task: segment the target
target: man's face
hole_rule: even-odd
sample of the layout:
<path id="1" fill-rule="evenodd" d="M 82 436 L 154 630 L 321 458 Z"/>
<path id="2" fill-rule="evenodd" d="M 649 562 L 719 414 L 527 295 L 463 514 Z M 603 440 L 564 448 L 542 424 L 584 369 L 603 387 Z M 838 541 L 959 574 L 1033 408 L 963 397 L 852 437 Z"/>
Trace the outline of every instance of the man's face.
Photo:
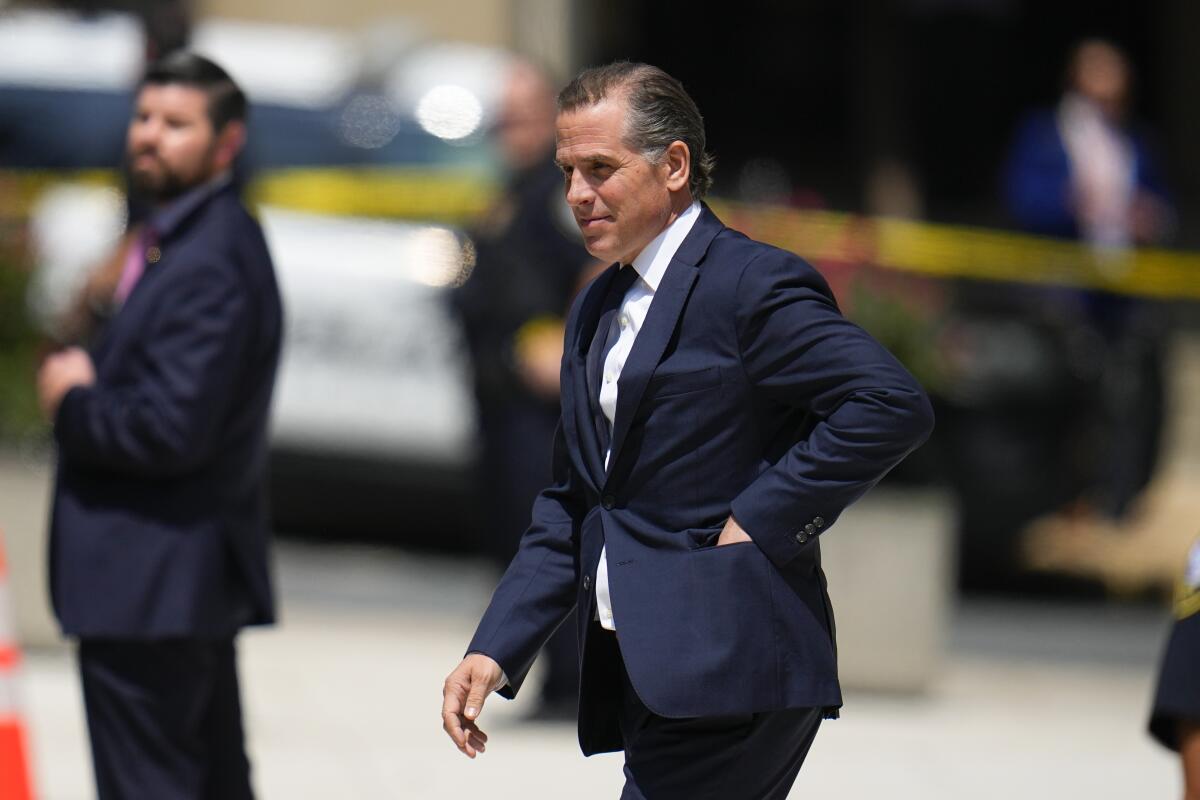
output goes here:
<path id="1" fill-rule="evenodd" d="M 1118 121 L 1123 117 L 1128 96 L 1130 83 L 1129 68 L 1124 56 L 1119 50 L 1104 42 L 1093 42 L 1082 47 L 1077 54 L 1074 69 L 1074 80 L 1076 90 L 1099 106 L 1110 119 Z"/>
<path id="2" fill-rule="evenodd" d="M 207 113 L 207 96 L 202 89 L 183 85 L 147 85 L 141 89 L 127 134 L 127 156 L 134 188 L 155 200 L 167 200 L 209 180 L 216 175 L 215 155 L 217 138 Z"/>
<path id="3" fill-rule="evenodd" d="M 588 252 L 602 261 L 629 263 L 668 225 L 672 209 L 671 196 L 667 186 L 669 168 L 666 163 L 655 165 L 625 143 L 625 99 L 618 96 L 608 98 L 595 105 L 559 114 L 557 121 L 557 143 L 556 160 L 564 174 L 567 201 L 579 226 Z"/>

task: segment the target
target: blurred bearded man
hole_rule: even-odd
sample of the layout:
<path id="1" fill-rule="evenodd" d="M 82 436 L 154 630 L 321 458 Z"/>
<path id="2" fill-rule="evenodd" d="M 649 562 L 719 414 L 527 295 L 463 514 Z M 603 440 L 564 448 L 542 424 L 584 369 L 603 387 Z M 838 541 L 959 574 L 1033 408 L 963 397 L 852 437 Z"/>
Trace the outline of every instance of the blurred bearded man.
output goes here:
<path id="1" fill-rule="evenodd" d="M 835 715 L 840 704 L 829 602 L 820 565 L 820 541 L 843 511 L 930 434 L 933 414 L 921 386 L 875 341 L 840 315 L 825 280 L 803 260 L 726 228 L 701 200 L 710 185 L 712 164 L 699 111 L 680 83 L 655 66 L 622 62 L 584 71 L 558 95 L 556 156 L 568 201 L 589 253 L 611 265 L 580 293 L 567 319 L 561 374 L 561 418 L 553 455 L 554 482 L 537 497 L 530 525 L 459 666 L 443 686 L 443 727 L 461 751 L 474 758 L 487 744 L 477 721 L 489 692 L 515 696 L 539 647 L 574 610 L 582 660 L 577 734 L 584 754 L 624 750 L 626 800 L 781 800 L 788 794 L 823 718 Z"/>
<path id="2" fill-rule="evenodd" d="M 233 163 L 246 142 L 244 94 L 220 67 L 192 53 L 176 53 L 151 66 L 139 85 L 126 151 L 132 188 L 150 207 L 110 298 L 116 312 L 97 335 L 90 351 L 70 347 L 47 357 L 38 374 L 38 393 L 58 446 L 58 468 L 51 523 L 51 589 L 53 604 L 64 634 L 76 640 L 98 792 L 100 800 L 251 799 L 250 770 L 244 747 L 234 639 L 241 627 L 274 622 L 274 606 L 268 571 L 268 530 L 264 486 L 268 414 L 280 350 L 282 313 L 273 267 L 260 227 L 241 204 L 230 180 Z"/>

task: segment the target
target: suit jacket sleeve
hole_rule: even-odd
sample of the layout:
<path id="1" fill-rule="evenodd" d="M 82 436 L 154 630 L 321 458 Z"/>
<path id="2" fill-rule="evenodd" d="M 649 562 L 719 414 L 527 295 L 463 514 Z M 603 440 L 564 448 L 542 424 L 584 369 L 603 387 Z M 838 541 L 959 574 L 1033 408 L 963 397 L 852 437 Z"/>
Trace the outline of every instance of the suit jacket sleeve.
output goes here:
<path id="1" fill-rule="evenodd" d="M 930 435 L 933 422 L 932 408 L 919 384 L 880 344 L 841 315 L 824 280 L 811 266 L 789 253 L 769 248 L 751 261 L 741 276 L 736 293 L 738 337 L 744 371 L 762 402 L 787 404 L 811 415 L 807 434 L 795 442 L 732 501 L 732 514 L 776 566 L 784 567 L 806 548 L 798 535 L 819 517 L 825 531 L 841 513 Z"/>
<path id="2" fill-rule="evenodd" d="M 585 508 L 583 492 L 568 455 L 560 423 L 554 438 L 553 467 L 553 485 L 539 494 L 533 505 L 531 525 L 522 538 L 518 551 L 498 586 L 467 651 L 483 653 L 498 661 L 509 683 L 498 691 L 502 696 L 514 698 L 540 649 L 563 621 L 575 608 L 579 583 L 579 528 Z"/>
<path id="3" fill-rule="evenodd" d="M 184 474 L 204 465 L 218 441 L 218 429 L 234 399 L 242 359 L 250 334 L 248 299 L 242 282 L 233 267 L 206 265 L 171 277 L 172 283 L 128 358 L 136 360 L 110 381 L 101 377 L 94 386 L 73 388 L 64 398 L 55 421 L 55 434 L 62 456 L 76 462 L 149 477 Z"/>

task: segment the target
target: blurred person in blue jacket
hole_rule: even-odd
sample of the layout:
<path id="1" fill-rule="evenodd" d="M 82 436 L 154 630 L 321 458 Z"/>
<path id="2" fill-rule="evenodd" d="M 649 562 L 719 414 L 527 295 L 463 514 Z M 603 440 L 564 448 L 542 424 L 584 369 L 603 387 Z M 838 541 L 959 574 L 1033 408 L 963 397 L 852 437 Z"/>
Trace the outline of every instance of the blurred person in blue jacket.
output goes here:
<path id="1" fill-rule="evenodd" d="M 1145 135 L 1127 122 L 1132 73 L 1124 53 L 1108 42 L 1089 39 L 1076 47 L 1069 61 L 1067 88 L 1056 107 L 1031 113 L 1020 125 L 1007 167 L 1006 190 L 1009 211 L 1022 227 L 1034 233 L 1079 239 L 1100 247 L 1123 247 L 1160 242 L 1169 230 L 1170 213 L 1165 190 Z"/>
<path id="2" fill-rule="evenodd" d="M 1182 761 L 1185 787 L 1184 800 L 1200 800 L 1200 538 L 1191 548 L 1185 574 L 1179 585 L 1175 607 L 1176 618 L 1161 663 L 1149 727 L 1151 735 L 1164 746 L 1179 753 Z"/>
<path id="3" fill-rule="evenodd" d="M 38 393 L 44 413 L 52 423 L 59 454 L 50 533 L 51 596 L 63 633 L 79 640 L 78 658 L 100 800 L 139 798 L 159 800 L 237 800 L 253 797 L 245 751 L 234 639 L 242 627 L 274 622 L 265 485 L 268 416 L 281 344 L 282 312 L 273 266 L 261 229 L 240 201 L 232 176 L 233 164 L 245 141 L 246 100 L 241 90 L 218 65 L 190 53 L 178 52 L 150 66 L 139 87 L 126 145 L 132 186 L 149 206 L 111 286 L 112 316 L 98 318 L 90 349 L 70 346 L 47 357 L 38 373 Z"/>
<path id="4" fill-rule="evenodd" d="M 1033 233 L 1076 239 L 1096 249 L 1100 269 L 1123 269 L 1122 253 L 1129 247 L 1163 243 L 1172 228 L 1172 210 L 1146 136 L 1129 121 L 1132 70 L 1124 53 L 1108 41 L 1093 39 L 1078 44 L 1069 57 L 1066 88 L 1056 108 L 1033 112 L 1019 125 L 1006 167 L 1004 179 L 1008 211 L 1021 227 Z M 1089 511 L 1120 518 L 1151 476 L 1157 457 L 1164 410 L 1162 352 L 1165 335 L 1162 317 L 1149 302 L 1098 291 L 1066 290 L 1042 293 L 1057 314 L 1070 320 L 1091 358 L 1077 359 L 1076 368 L 1090 373 L 1094 403 L 1080 417 L 1079 441 L 1080 500 Z"/>
<path id="5" fill-rule="evenodd" d="M 510 66 L 492 139 L 508 172 L 500 194 L 471 233 L 477 252 L 477 267 L 455 297 L 472 358 L 478 423 L 482 441 L 478 467 L 479 493 L 487 502 L 487 517 L 481 521 L 485 550 L 504 569 L 517 551 L 518 542 L 530 523 L 533 501 L 551 479 L 549 454 L 559 411 L 559 372 L 562 355 L 563 319 L 573 297 L 594 268 L 562 195 L 562 176 L 555 162 L 555 92 L 543 72 L 527 62 L 515 60 Z M 532 713 L 538 719 L 574 719 L 578 679 L 575 634 L 565 624 L 544 649 L 545 674 L 538 708 Z"/>

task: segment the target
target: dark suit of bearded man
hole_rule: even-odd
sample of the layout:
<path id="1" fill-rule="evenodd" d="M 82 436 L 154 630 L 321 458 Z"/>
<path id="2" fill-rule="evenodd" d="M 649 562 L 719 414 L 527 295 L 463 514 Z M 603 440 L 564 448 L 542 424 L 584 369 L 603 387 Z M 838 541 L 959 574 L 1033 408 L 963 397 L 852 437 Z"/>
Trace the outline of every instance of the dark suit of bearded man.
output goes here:
<path id="1" fill-rule="evenodd" d="M 241 203 L 231 180 L 231 166 L 244 141 L 245 98 L 222 69 L 203 58 L 181 51 L 150 68 L 139 89 L 127 143 L 132 183 L 154 208 L 140 224 L 112 298 L 115 311 L 88 351 L 72 347 L 48 357 L 38 376 L 43 410 L 53 422 L 59 457 L 52 513 L 50 566 L 53 606 L 65 635 L 76 638 L 97 786 L 100 800 L 243 800 L 252 796 L 249 762 L 244 750 L 235 638 L 242 627 L 273 622 L 265 483 L 268 418 L 281 343 L 282 311 L 273 266 L 261 229 Z"/>
<path id="2" fill-rule="evenodd" d="M 826 283 L 805 261 L 728 229 L 701 201 L 710 169 L 699 111 L 678 82 L 655 67 L 621 62 L 581 73 L 559 96 L 557 160 L 564 173 L 566 194 L 591 254 L 615 263 L 580 295 L 567 321 L 562 369 L 562 421 L 553 446 L 554 482 L 534 502 L 533 521 L 479 625 L 465 658 L 446 680 L 442 724 L 469 757 L 487 748 L 476 720 L 489 691 L 515 696 L 539 645 L 575 610 L 581 660 L 579 739 L 584 754 L 625 750 L 625 798 L 785 798 L 823 719 L 835 716 L 842 702 L 836 671 L 833 619 L 820 562 L 820 543 L 843 511 L 929 435 L 933 416 L 923 390 L 883 347 L 840 315 Z"/>

